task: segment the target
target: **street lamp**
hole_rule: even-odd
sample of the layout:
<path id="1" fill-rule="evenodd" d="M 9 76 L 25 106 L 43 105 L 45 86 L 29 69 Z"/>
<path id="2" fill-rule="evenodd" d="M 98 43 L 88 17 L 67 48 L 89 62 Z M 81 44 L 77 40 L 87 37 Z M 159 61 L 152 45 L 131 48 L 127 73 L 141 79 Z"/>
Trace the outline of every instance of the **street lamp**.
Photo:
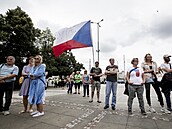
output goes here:
<path id="1" fill-rule="evenodd" d="M 99 61 L 99 51 L 100 53 L 99 44 L 99 27 L 101 27 L 100 24 L 101 21 L 102 23 L 103 19 L 102 19 L 98 22 L 90 22 L 93 23 L 97 24 L 97 48 L 96 52 L 98 53 L 98 63 Z"/>

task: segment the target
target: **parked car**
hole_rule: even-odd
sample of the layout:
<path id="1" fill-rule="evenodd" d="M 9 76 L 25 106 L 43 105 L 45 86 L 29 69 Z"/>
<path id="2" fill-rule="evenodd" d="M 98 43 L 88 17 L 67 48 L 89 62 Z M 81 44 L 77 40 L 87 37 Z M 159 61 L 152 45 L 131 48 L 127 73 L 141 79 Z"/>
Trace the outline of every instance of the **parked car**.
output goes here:
<path id="1" fill-rule="evenodd" d="M 117 82 L 121 84 L 124 84 L 125 82 L 125 80 L 123 79 L 118 79 Z"/>

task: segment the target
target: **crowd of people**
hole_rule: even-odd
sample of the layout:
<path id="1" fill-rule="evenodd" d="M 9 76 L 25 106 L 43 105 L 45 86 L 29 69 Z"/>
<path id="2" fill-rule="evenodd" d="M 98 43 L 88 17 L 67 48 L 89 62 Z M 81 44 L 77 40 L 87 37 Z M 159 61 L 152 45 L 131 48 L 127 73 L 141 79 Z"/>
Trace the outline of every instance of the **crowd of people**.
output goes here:
<path id="1" fill-rule="evenodd" d="M 144 56 L 144 62 L 141 63 L 141 67 L 138 67 L 139 61 L 138 57 L 131 60 L 131 67 L 127 70 L 126 77 L 126 88 L 128 91 L 128 114 L 132 116 L 133 110 L 132 112 L 133 99 L 137 96 L 142 116 L 143 115 L 147 115 L 144 104 L 143 94 L 145 89 L 147 103 L 149 107 L 149 111 L 155 113 L 156 111 L 153 107 L 151 101 L 151 87 L 153 87 L 157 96 L 161 108 L 160 111 L 166 113 L 170 114 L 172 110 L 171 105 L 170 93 L 172 89 L 172 70 L 170 60 L 170 55 L 163 55 L 164 62 L 158 67 L 157 63 L 151 59 L 153 57 L 149 53 Z M 89 102 L 92 103 L 94 99 L 95 90 L 96 88 L 97 103 L 101 103 L 100 96 L 101 84 L 100 79 L 104 74 L 106 77 L 106 87 L 105 104 L 104 109 L 110 108 L 109 99 L 112 91 L 112 99 L 111 106 L 112 110 L 116 109 L 117 78 L 118 72 L 118 67 L 115 63 L 115 59 L 110 57 L 109 62 L 110 64 L 107 66 L 104 73 L 102 73 L 102 70 L 99 66 L 99 62 L 97 61 L 95 62 L 95 66 L 91 68 L 90 73 L 85 69 L 84 74 L 81 75 L 79 71 L 73 72 L 68 76 L 67 76 L 66 80 L 68 87 L 67 94 L 81 94 L 80 88 L 83 84 L 83 97 L 90 96 L 89 88 L 91 84 L 91 98 Z M 24 113 L 28 112 L 33 117 L 44 116 L 44 108 L 43 103 L 45 98 L 46 76 L 46 65 L 42 63 L 42 56 L 37 55 L 34 57 L 29 57 L 28 61 L 28 65 L 24 66 L 22 70 L 22 75 L 24 78 L 19 94 L 21 96 L 23 96 L 23 103 L 24 109 L 18 113 Z M 0 112 L 4 113 L 4 115 L 10 115 L 9 108 L 11 104 L 12 95 L 15 81 L 19 71 L 19 68 L 15 64 L 15 58 L 12 56 L 8 56 L 5 64 L 0 64 Z M 162 79 L 157 78 L 157 74 L 163 74 Z M 33 104 L 37 107 L 37 111 L 33 111 Z M 164 102 L 162 93 L 166 100 L 166 109 L 164 103 Z M 5 103 L 2 101 L 5 93 Z M 72 92 L 73 85 L 75 90 L 76 91 Z"/>
<path id="2" fill-rule="evenodd" d="M 34 56 L 36 57 L 31 57 L 30 56 L 28 65 L 24 66 L 22 71 L 22 75 L 24 78 L 19 94 L 21 96 L 23 96 L 23 100 L 24 110 L 23 110 L 18 113 L 23 113 L 27 112 L 34 117 L 43 116 L 44 114 L 43 101 L 45 89 L 46 81 L 45 75 L 46 76 L 45 70 L 46 68 L 45 64 L 42 64 L 43 58 L 42 60 L 42 56 L 38 55 Z M 11 104 L 12 97 L 14 85 L 14 83 L 19 72 L 19 68 L 15 65 L 15 57 L 11 56 L 8 56 L 6 61 L 8 61 L 5 63 L 0 65 L 0 112 L 4 114 L 5 115 L 10 115 L 9 108 Z M 37 108 L 37 110 L 33 112 L 32 108 L 33 106 L 34 104 Z M 5 93 L 5 103 L 3 103 L 3 97 Z M 29 109 L 28 107 L 29 104 Z"/>
<path id="3" fill-rule="evenodd" d="M 146 54 L 144 58 L 144 62 L 141 63 L 141 67 L 138 67 L 139 62 L 139 58 L 134 58 L 130 61 L 132 66 L 127 70 L 126 76 L 126 80 L 128 95 L 128 114 L 132 116 L 132 109 L 133 99 L 137 96 L 139 103 L 140 110 L 142 115 L 147 115 L 145 109 L 143 97 L 144 89 L 145 89 L 147 103 L 149 107 L 149 111 L 153 113 L 157 112 L 156 111 L 153 107 L 151 101 L 151 86 L 154 89 L 157 96 L 157 100 L 159 101 L 161 107 L 160 111 L 169 114 L 172 112 L 171 105 L 170 93 L 172 89 L 172 74 L 168 73 L 172 73 L 172 70 L 170 60 L 171 55 L 165 55 L 163 56 L 164 62 L 158 67 L 156 62 L 152 60 L 152 57 L 150 53 Z M 101 104 L 100 97 L 100 92 L 101 86 L 100 77 L 104 75 L 106 75 L 106 89 L 105 104 L 104 109 L 106 109 L 110 107 L 109 102 L 109 98 L 112 91 L 112 102 L 111 104 L 112 110 L 116 110 L 116 102 L 117 84 L 117 80 L 118 66 L 113 63 L 115 63 L 115 59 L 113 58 L 109 58 L 110 65 L 106 66 L 105 73 L 102 73 L 102 69 L 99 66 L 99 62 L 96 61 L 94 67 L 92 67 L 89 75 L 87 74 L 87 70 L 85 70 L 83 75 L 79 77 L 79 71 L 75 76 L 75 73 L 72 73 L 69 77 L 69 86 L 68 93 L 72 93 L 72 86 L 75 85 L 75 90 L 74 94 L 77 94 L 77 87 L 78 89 L 78 94 L 80 94 L 80 85 L 83 84 L 83 97 L 85 97 L 86 96 L 86 92 L 87 90 L 87 95 L 88 97 L 89 95 L 89 84 L 91 84 L 91 100 L 88 102 L 92 103 L 93 101 L 94 93 L 96 88 L 97 94 L 97 102 Z M 165 108 L 164 102 L 162 93 L 163 94 L 164 94 L 166 101 L 167 108 Z M 156 76 L 160 74 L 161 74 L 161 79 Z M 170 74 L 166 77 L 166 73 L 167 73 Z M 171 78 L 171 80 L 166 78 Z"/>

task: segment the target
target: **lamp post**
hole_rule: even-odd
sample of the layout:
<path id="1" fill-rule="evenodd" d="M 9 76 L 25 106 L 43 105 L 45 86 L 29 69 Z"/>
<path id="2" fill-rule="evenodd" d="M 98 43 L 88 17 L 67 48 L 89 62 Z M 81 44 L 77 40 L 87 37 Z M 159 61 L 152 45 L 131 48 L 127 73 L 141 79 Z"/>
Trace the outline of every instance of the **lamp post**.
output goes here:
<path id="1" fill-rule="evenodd" d="M 101 21 L 102 23 L 103 19 L 102 19 L 98 22 L 90 22 L 93 23 L 97 24 L 97 50 L 96 51 L 98 55 L 98 63 L 99 61 L 99 54 L 100 50 L 99 45 L 99 27 L 101 27 L 100 24 Z"/>

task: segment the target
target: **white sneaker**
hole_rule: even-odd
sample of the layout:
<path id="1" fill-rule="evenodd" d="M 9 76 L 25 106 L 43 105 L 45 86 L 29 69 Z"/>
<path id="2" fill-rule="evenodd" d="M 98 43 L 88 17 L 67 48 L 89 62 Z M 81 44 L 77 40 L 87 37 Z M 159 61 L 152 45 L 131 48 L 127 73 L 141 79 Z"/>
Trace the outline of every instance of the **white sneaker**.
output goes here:
<path id="1" fill-rule="evenodd" d="M 163 111 L 167 114 L 171 114 L 172 113 L 168 110 L 166 109 Z"/>
<path id="2" fill-rule="evenodd" d="M 40 113 L 39 111 L 38 113 L 32 116 L 33 118 L 41 116 L 45 115 L 44 114 L 44 112 Z"/>
<path id="3" fill-rule="evenodd" d="M 40 111 L 35 111 L 29 114 L 31 115 L 31 116 L 36 114 Z"/>
<path id="4" fill-rule="evenodd" d="M 149 111 L 153 113 L 156 113 L 155 109 L 153 107 L 149 107 Z"/>
<path id="5" fill-rule="evenodd" d="M 10 112 L 9 111 L 5 111 L 3 112 L 5 116 L 10 114 Z"/>
<path id="6" fill-rule="evenodd" d="M 165 108 L 163 106 L 160 111 L 164 113 L 165 113 Z"/>

